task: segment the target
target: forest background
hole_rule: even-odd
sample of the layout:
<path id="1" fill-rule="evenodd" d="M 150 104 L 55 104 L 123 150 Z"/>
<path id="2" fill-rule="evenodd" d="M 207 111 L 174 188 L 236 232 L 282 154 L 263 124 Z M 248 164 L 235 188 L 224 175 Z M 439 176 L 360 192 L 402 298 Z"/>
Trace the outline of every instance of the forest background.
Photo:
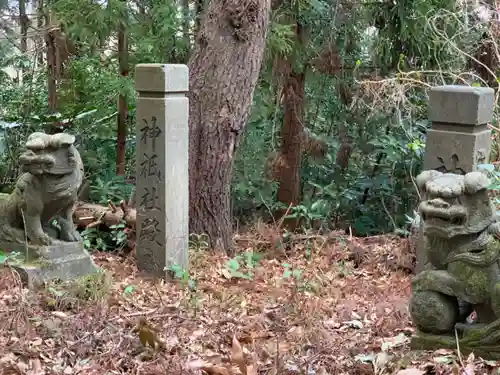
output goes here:
<path id="1" fill-rule="evenodd" d="M 414 179 L 421 169 L 427 122 L 427 90 L 435 85 L 456 84 L 497 87 L 499 67 L 499 15 L 496 1 L 426 0 L 371 1 L 277 0 L 249 2 L 256 6 L 271 6 L 265 43 L 255 44 L 263 55 L 257 87 L 233 99 L 233 107 L 251 105 L 248 118 L 239 139 L 233 164 L 223 166 L 230 179 L 214 185 L 208 196 L 219 197 L 210 203 L 228 215 L 219 221 L 210 219 L 203 213 L 191 218 L 192 232 L 204 232 L 223 239 L 220 245 L 229 251 L 228 236 L 259 219 L 270 222 L 282 220 L 291 229 L 344 229 L 361 236 L 392 232 L 406 235 L 417 201 Z M 226 10 L 234 3 L 223 0 L 87 0 L 81 3 L 68 0 L 0 1 L 0 52 L 1 80 L 0 103 L 1 136 L 0 189 L 9 193 L 19 171 L 18 157 L 23 140 L 33 131 L 68 131 L 76 135 L 86 170 L 86 187 L 81 199 L 103 205 L 132 197 L 135 171 L 135 113 L 134 66 L 138 63 L 188 63 L 192 77 L 218 60 L 224 62 L 236 48 L 219 48 L 213 59 L 200 60 L 200 45 L 211 30 L 216 34 L 228 22 Z M 125 244 L 126 236 L 90 228 L 84 232 L 86 247 L 99 250 L 114 249 Z M 247 61 L 248 66 L 223 65 L 218 75 L 248 74 L 254 61 Z M 189 98 L 210 107 L 210 98 L 198 94 L 196 84 Z M 190 184 L 204 183 L 205 173 L 192 174 Z M 210 28 L 207 14 L 220 11 L 214 22 L 220 27 Z M 500 150 L 494 138 L 491 160 L 498 161 Z M 203 164 L 207 171 L 218 167 L 215 157 Z M 219 150 L 224 142 L 208 139 Z M 496 138 L 496 121 L 490 125 Z M 267 12 L 254 11 L 267 17 Z"/>

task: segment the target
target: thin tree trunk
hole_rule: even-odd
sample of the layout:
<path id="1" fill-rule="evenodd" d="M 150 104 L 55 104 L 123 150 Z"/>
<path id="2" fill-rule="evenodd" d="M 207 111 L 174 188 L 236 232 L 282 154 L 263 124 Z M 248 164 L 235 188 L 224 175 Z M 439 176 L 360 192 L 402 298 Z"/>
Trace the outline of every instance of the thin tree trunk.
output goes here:
<path id="1" fill-rule="evenodd" d="M 127 132 L 127 103 L 124 95 L 120 94 L 118 98 L 117 134 L 116 155 L 116 174 L 120 176 L 125 176 L 125 151 Z M 118 34 L 118 47 L 119 65 L 120 75 L 125 77 L 129 74 L 128 61 L 128 45 L 126 23 L 121 19 Z"/>
<path id="2" fill-rule="evenodd" d="M 38 33 L 41 33 L 43 28 L 45 15 L 44 10 L 44 4 L 43 0 L 37 0 L 38 2 L 36 7 L 37 11 L 37 29 Z M 44 45 L 43 37 L 41 38 L 37 37 L 36 40 L 37 48 L 37 55 L 38 67 L 42 67 L 44 63 L 43 49 L 44 51 L 43 43 Z"/>
<path id="3" fill-rule="evenodd" d="M 23 55 L 25 55 L 27 51 L 27 34 L 29 21 L 28 17 L 26 13 L 26 0 L 19 0 L 19 9 L 20 29 L 21 37 L 20 46 L 20 50 Z M 24 71 L 25 70 L 21 69 L 21 75 L 24 75 Z"/>
<path id="4" fill-rule="evenodd" d="M 20 30 L 21 34 L 20 49 L 21 54 L 26 58 L 27 48 L 27 34 L 29 21 L 28 17 L 26 13 L 26 0 L 19 0 L 19 10 Z M 18 72 L 18 77 L 19 85 L 22 85 L 24 81 L 25 69 L 21 68 Z M 28 114 L 30 100 L 25 100 L 22 105 L 22 109 L 25 116 Z"/>
<path id="5" fill-rule="evenodd" d="M 470 68 L 474 69 L 482 80 L 490 87 L 497 89 L 498 85 L 497 77 L 495 74 L 498 70 L 500 57 L 497 48 L 497 41 L 500 28 L 498 24 L 497 12 L 494 11 L 489 22 L 489 30 L 484 32 L 477 44 L 476 50 L 474 54 L 474 59 L 469 59 L 468 64 Z M 497 1 L 493 0 L 487 0 L 486 3 L 490 8 L 492 10 L 498 9 Z"/>
<path id="6" fill-rule="evenodd" d="M 281 133 L 281 148 L 280 153 L 281 161 L 283 166 L 280 171 L 278 181 L 277 201 L 288 207 L 290 205 L 294 206 L 300 202 L 301 194 L 300 171 L 302 152 L 302 142 L 304 111 L 305 87 L 305 67 L 303 67 L 301 72 L 294 71 L 293 62 L 289 59 L 282 59 L 279 70 L 284 76 L 283 93 L 284 118 Z M 299 46 L 303 45 L 304 39 L 304 29 L 299 25 L 296 26 L 296 39 Z M 299 223 L 299 220 L 295 219 L 288 219 L 283 222 L 288 228 L 294 230 Z M 287 210 L 279 209 L 276 213 L 277 218 L 282 218 Z"/>
<path id="7" fill-rule="evenodd" d="M 497 72 L 498 70 L 499 61 L 498 52 L 496 48 L 496 43 L 488 32 L 485 32 L 478 43 L 478 47 L 474 56 L 475 60 L 471 59 L 469 61 L 469 65 L 474 69 L 475 69 L 481 79 L 490 87 L 497 89 L 498 85 L 497 77 L 493 73 Z"/>
<path id="8" fill-rule="evenodd" d="M 280 157 L 282 157 L 282 167 L 278 180 L 279 184 L 277 194 L 277 201 L 282 203 L 286 206 L 291 205 L 297 205 L 300 201 L 300 192 L 301 184 L 300 182 L 301 148 L 303 128 L 303 114 L 305 87 L 305 72 L 297 73 L 292 71 L 285 79 L 284 88 L 284 116 L 281 134 L 281 144 Z M 289 229 L 293 229 L 298 225 L 298 220 L 294 219 L 288 219 L 283 222 Z M 278 218 L 282 217 L 286 210 L 278 210 L 277 214 Z M 290 62 L 287 61 L 283 63 L 288 65 L 287 69 L 292 69 Z"/>
<path id="9" fill-rule="evenodd" d="M 53 33 L 50 32 L 49 28 L 47 28 L 46 33 L 47 56 L 46 61 L 47 61 L 48 79 L 47 86 L 48 84 L 48 108 L 50 114 L 56 112 L 57 106 L 57 81 L 58 63 L 56 43 Z M 50 15 L 47 14 L 45 23 L 47 26 L 51 24 Z M 52 133 L 52 126 L 49 130 L 50 133 Z"/>
<path id="10" fill-rule="evenodd" d="M 190 151 L 189 155 L 190 191 L 190 233 L 208 233 L 212 247 L 217 247 L 231 254 L 232 248 L 232 225 L 230 205 L 230 186 L 234 154 L 247 121 L 263 58 L 270 10 L 270 0 L 211 0 L 207 5 L 193 51 L 189 62 L 190 74 Z"/>

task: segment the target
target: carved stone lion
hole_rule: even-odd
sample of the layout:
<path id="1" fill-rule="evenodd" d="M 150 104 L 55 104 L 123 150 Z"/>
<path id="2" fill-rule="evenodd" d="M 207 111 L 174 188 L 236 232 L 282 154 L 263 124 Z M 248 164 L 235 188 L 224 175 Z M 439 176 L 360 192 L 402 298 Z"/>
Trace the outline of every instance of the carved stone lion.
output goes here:
<path id="1" fill-rule="evenodd" d="M 29 136 L 26 145 L 26 151 L 20 156 L 21 174 L 17 181 L 15 188 L 8 198 L 0 203 L 0 242 L 25 243 L 36 245 L 51 245 L 54 239 L 70 242 L 80 241 L 80 235 L 75 229 L 72 217 L 73 209 L 83 177 L 83 164 L 79 153 L 74 145 L 75 137 L 64 133 L 52 135 L 36 132 Z"/>
<path id="2" fill-rule="evenodd" d="M 488 190 L 490 180 L 482 172 L 472 172 L 462 175 L 432 171 L 423 171 L 417 178 L 417 184 L 422 197 L 419 208 L 422 223 L 424 246 L 433 268 L 421 272 L 412 280 L 412 297 L 410 303 L 410 311 L 413 322 L 419 331 L 412 341 L 413 348 L 424 349 L 458 347 L 466 352 L 472 352 L 485 358 L 500 359 L 500 224 L 496 219 L 494 206 L 490 200 Z M 472 311 L 476 312 L 477 318 L 471 325 L 466 319 Z"/>

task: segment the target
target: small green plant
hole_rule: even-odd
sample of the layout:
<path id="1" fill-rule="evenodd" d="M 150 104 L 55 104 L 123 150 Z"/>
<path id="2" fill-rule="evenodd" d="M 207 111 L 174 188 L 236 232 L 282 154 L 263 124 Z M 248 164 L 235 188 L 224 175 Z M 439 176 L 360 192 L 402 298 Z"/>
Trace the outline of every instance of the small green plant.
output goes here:
<path id="1" fill-rule="evenodd" d="M 126 245 L 127 241 L 127 237 L 125 233 L 125 227 L 126 227 L 124 222 L 118 224 L 110 226 L 111 232 L 110 234 L 112 243 L 115 245 L 115 248 L 122 248 Z"/>
<path id="2" fill-rule="evenodd" d="M 287 279 L 292 278 L 296 281 L 294 282 L 299 282 L 301 278 L 302 272 L 300 269 L 293 269 L 290 264 L 284 263 L 282 265 L 284 268 L 282 276 L 282 279 L 286 280 Z"/>
<path id="3" fill-rule="evenodd" d="M 84 248 L 88 250 L 92 249 L 100 251 L 113 251 L 121 249 L 127 244 L 127 237 L 125 231 L 125 223 L 120 223 L 115 225 L 109 226 L 110 232 L 101 231 L 97 228 L 86 228 L 81 234 L 83 240 Z"/>
<path id="4" fill-rule="evenodd" d="M 105 251 L 109 248 L 104 239 L 104 234 L 96 228 L 86 228 L 81 234 L 83 241 L 84 248 L 87 250 L 98 250 Z"/>
<path id="5" fill-rule="evenodd" d="M 196 281 L 192 278 L 190 276 L 187 270 L 178 265 L 175 264 L 168 267 L 168 271 L 172 274 L 173 278 L 179 280 L 182 286 L 187 289 L 188 293 L 188 301 L 191 306 L 196 310 L 198 309 L 200 302 L 200 296 L 197 290 Z"/>
<path id="6" fill-rule="evenodd" d="M 414 211 L 412 216 L 405 214 L 405 221 L 406 227 L 400 228 L 396 228 L 395 233 L 396 234 L 404 237 L 408 237 L 410 234 L 410 230 L 406 229 L 411 227 L 411 226 L 416 224 L 415 220 L 416 220 L 418 213 L 417 211 Z"/>
<path id="7" fill-rule="evenodd" d="M 128 285 L 128 286 L 124 288 L 123 293 L 125 295 L 131 295 L 136 288 L 136 286 L 134 285 Z"/>
<path id="8" fill-rule="evenodd" d="M 298 219 L 301 223 L 302 229 L 308 229 L 312 227 L 314 221 L 320 220 L 325 221 L 327 217 L 328 205 L 325 200 L 319 200 L 316 202 L 312 203 L 310 207 L 303 205 L 297 205 L 290 208 L 289 214 L 284 217 L 287 219 Z"/>
<path id="9" fill-rule="evenodd" d="M 196 291 L 196 281 L 191 278 L 190 277 L 188 271 L 176 264 L 175 264 L 168 267 L 168 271 L 172 274 L 174 278 L 180 281 L 182 285 L 186 286 L 190 292 L 192 292 Z"/>
<path id="10" fill-rule="evenodd" d="M 114 176 L 106 181 L 99 177 L 96 178 L 94 184 L 91 185 L 90 199 L 101 204 L 107 204 L 108 200 L 115 201 L 119 201 L 123 200 L 128 201 L 130 195 L 133 188 L 131 184 L 126 183 L 122 176 Z"/>
<path id="11" fill-rule="evenodd" d="M 420 150 L 424 150 L 425 149 L 425 145 L 420 139 L 416 138 L 411 141 L 413 142 L 408 143 L 408 149 L 409 149 L 416 153 Z"/>
<path id="12" fill-rule="evenodd" d="M 18 264 L 23 262 L 24 260 L 24 255 L 19 252 L 5 252 L 4 250 L 0 249 L 0 265 L 3 264 Z"/>
<path id="13" fill-rule="evenodd" d="M 251 273 L 245 273 L 240 271 L 240 264 L 237 258 L 232 258 L 228 260 L 227 260 L 223 271 L 226 277 L 230 279 L 232 278 L 251 279 L 252 277 Z"/>
<path id="14" fill-rule="evenodd" d="M 284 268 L 283 273 L 281 278 L 284 280 L 292 279 L 295 286 L 298 292 L 313 291 L 313 292 L 317 290 L 317 286 L 314 284 L 302 279 L 302 270 L 295 268 L 293 268 L 290 264 L 286 263 L 281 263 Z"/>
<path id="15" fill-rule="evenodd" d="M 256 268 L 259 262 L 262 258 L 261 254 L 251 251 L 247 251 L 226 261 L 225 266 L 223 271 L 225 276 L 230 279 L 231 278 L 237 278 L 250 280 L 253 278 L 253 274 L 252 269 Z"/>
<path id="16" fill-rule="evenodd" d="M 493 164 L 482 164 L 478 165 L 478 169 L 485 171 L 487 175 L 491 182 L 489 189 L 493 193 L 492 196 L 493 201 L 498 210 L 498 208 L 500 205 L 500 171 L 497 170 Z"/>
<path id="17" fill-rule="evenodd" d="M 251 269 L 256 267 L 262 258 L 262 254 L 256 253 L 252 251 L 247 251 L 237 257 L 239 257 L 244 260 L 245 267 Z"/>

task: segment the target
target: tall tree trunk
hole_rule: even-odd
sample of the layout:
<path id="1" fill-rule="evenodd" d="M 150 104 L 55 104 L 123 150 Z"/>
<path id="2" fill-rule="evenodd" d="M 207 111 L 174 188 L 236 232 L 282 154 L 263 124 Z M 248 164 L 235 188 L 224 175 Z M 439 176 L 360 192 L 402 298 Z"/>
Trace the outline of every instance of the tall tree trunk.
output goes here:
<path id="1" fill-rule="evenodd" d="M 42 33 L 44 22 L 45 15 L 44 8 L 44 4 L 43 0 L 37 0 L 36 13 L 37 11 L 37 32 Z M 43 43 L 44 45 L 43 37 L 37 37 L 35 40 L 37 46 L 36 51 L 37 49 L 37 62 L 39 67 L 43 66 L 44 62 L 43 49 L 44 51 Z"/>
<path id="2" fill-rule="evenodd" d="M 299 204 L 300 198 L 301 187 L 300 178 L 300 169 L 302 153 L 303 115 L 304 109 L 305 87 L 305 67 L 303 67 L 301 72 L 294 71 L 293 62 L 289 59 L 282 59 L 279 70 L 283 75 L 284 80 L 282 97 L 283 97 L 284 118 L 281 133 L 281 145 L 280 154 L 282 167 L 279 174 L 278 181 L 277 201 L 287 206 Z M 301 47 L 304 42 L 304 29 L 298 24 L 296 30 L 297 46 Z M 300 222 L 296 219 L 288 219 L 283 222 L 290 229 L 294 229 Z M 281 209 L 276 212 L 276 216 L 281 219 L 287 210 Z"/>
<path id="3" fill-rule="evenodd" d="M 287 206 L 291 204 L 294 205 L 298 204 L 300 200 L 300 167 L 302 154 L 301 148 L 303 129 L 303 113 L 305 89 L 305 72 L 297 73 L 292 71 L 286 76 L 283 91 L 284 118 L 281 133 L 281 147 L 280 154 L 282 167 L 279 175 L 278 182 L 277 201 L 282 203 Z M 298 220 L 292 219 L 283 221 L 289 229 L 293 229 L 298 225 Z M 276 213 L 280 219 L 286 211 L 281 209 Z M 290 61 L 285 61 L 286 68 L 291 70 L 292 68 Z"/>
<path id="4" fill-rule="evenodd" d="M 499 58 L 497 48 L 498 39 L 500 31 L 500 28 L 498 24 L 498 16 L 496 11 L 498 8 L 499 2 L 495 0 L 487 0 L 486 3 L 492 11 L 489 22 L 489 30 L 484 32 L 479 40 L 476 44 L 476 50 L 474 54 L 474 59 L 469 59 L 468 64 L 470 68 L 474 69 L 482 80 L 490 87 L 498 90 L 498 83 L 496 73 L 499 67 Z"/>
<path id="5" fill-rule="evenodd" d="M 116 174 L 119 176 L 125 176 L 125 151 L 127 132 L 127 106 L 126 97 L 120 93 L 118 99 L 117 133 L 116 156 Z M 128 61 L 128 50 L 127 29 L 126 31 L 127 24 L 124 20 L 120 20 L 118 35 L 118 53 L 120 76 L 125 77 L 129 74 Z"/>
<path id="6" fill-rule="evenodd" d="M 469 59 L 469 66 L 476 71 L 480 78 L 490 87 L 497 89 L 498 85 L 497 78 L 493 73 L 497 72 L 498 62 L 499 64 L 496 48 L 496 43 L 488 32 L 484 32 L 481 37 L 480 41 L 476 44 L 478 45 L 475 53 L 474 59 Z M 499 27 L 495 25 L 490 28 Z"/>
<path id="7" fill-rule="evenodd" d="M 190 233 L 208 233 L 212 247 L 217 247 L 231 254 L 232 248 L 232 225 L 230 203 L 230 186 L 234 154 L 247 121 L 263 58 L 270 11 L 270 0 L 210 0 L 205 10 L 195 45 L 189 62 L 190 74 L 190 150 L 189 154 L 190 192 Z"/>
<path id="8" fill-rule="evenodd" d="M 26 13 L 26 0 L 19 0 L 19 10 L 20 30 L 21 36 L 20 47 L 20 51 L 23 56 L 26 57 L 27 49 L 28 49 L 27 44 L 27 36 L 29 21 L 28 17 Z M 25 116 L 29 113 L 29 106 L 30 100 L 23 100 L 22 109 Z M 24 83 L 25 69 L 21 68 L 18 74 L 19 83 L 20 85 Z"/>
<path id="9" fill-rule="evenodd" d="M 20 46 L 20 50 L 23 55 L 25 55 L 27 51 L 27 36 L 29 21 L 28 17 L 26 13 L 26 0 L 19 0 L 19 8 L 20 30 L 21 37 Z M 21 69 L 21 75 L 23 75 L 25 70 Z"/>
<path id="10" fill-rule="evenodd" d="M 47 29 L 45 34 L 47 49 L 47 55 L 46 59 L 47 63 L 48 77 L 47 76 L 48 82 L 48 109 L 49 113 L 53 113 L 57 111 L 57 79 L 59 68 L 58 66 L 59 60 L 57 56 L 57 52 L 56 41 L 53 34 L 50 30 L 48 26 L 52 25 L 50 12 L 46 17 L 45 24 L 47 25 Z M 53 132 L 52 125 L 48 130 L 49 134 Z"/>
<path id="11" fill-rule="evenodd" d="M 76 54 L 76 49 L 73 43 L 67 37 L 61 28 L 61 24 L 53 12 L 49 10 L 46 17 L 46 33 L 45 35 L 47 47 L 48 88 L 49 113 L 54 113 L 58 111 L 58 108 L 64 107 L 65 103 L 65 98 L 64 93 L 70 83 L 71 78 L 64 66 L 69 60 L 71 56 Z M 46 131 L 50 134 L 61 133 L 67 125 L 55 120 L 52 124 L 48 124 Z"/>

